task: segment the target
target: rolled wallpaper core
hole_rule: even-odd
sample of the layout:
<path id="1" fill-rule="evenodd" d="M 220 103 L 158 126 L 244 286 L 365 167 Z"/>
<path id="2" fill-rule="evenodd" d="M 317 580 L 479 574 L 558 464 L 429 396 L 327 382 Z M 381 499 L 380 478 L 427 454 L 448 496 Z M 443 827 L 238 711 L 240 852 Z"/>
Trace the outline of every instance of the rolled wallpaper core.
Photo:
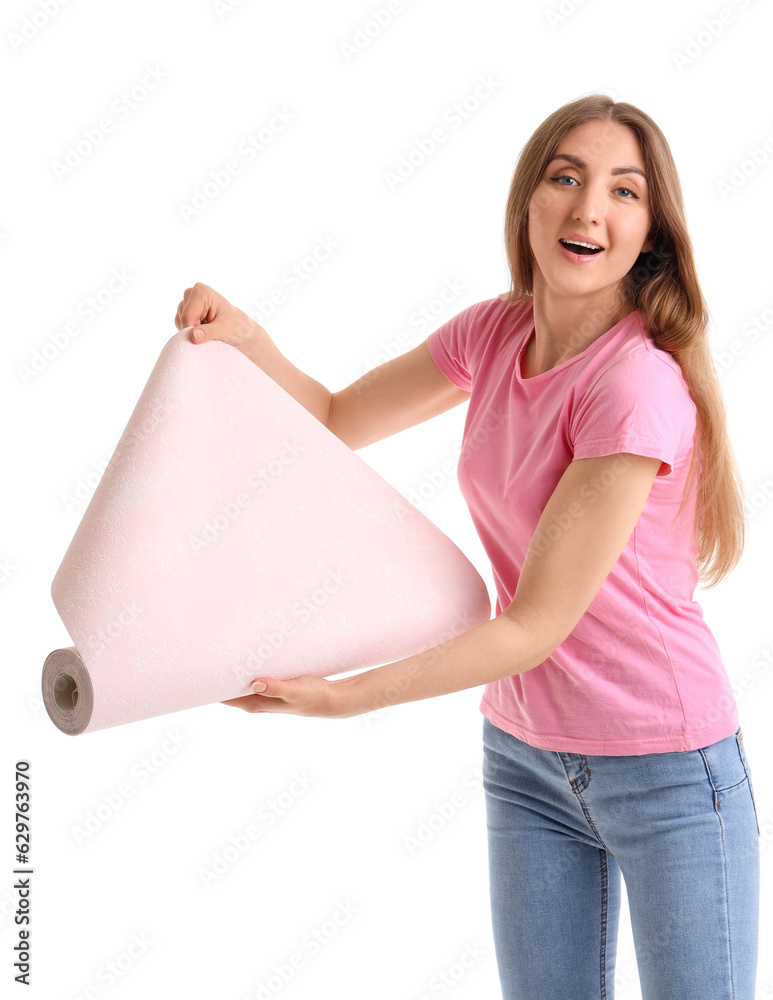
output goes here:
<path id="1" fill-rule="evenodd" d="M 90 720 L 93 710 L 93 689 L 89 672 L 74 646 L 51 652 L 44 663 L 42 686 L 44 702 L 50 717 L 61 730 L 71 735 L 84 731 Z"/>
<path id="2" fill-rule="evenodd" d="M 247 695 L 255 677 L 327 676 L 394 661 L 428 649 L 491 618 L 488 589 L 473 565 L 448 537 L 361 458 L 240 351 L 219 341 L 193 345 L 188 327 L 166 342 L 51 584 L 53 602 L 74 644 L 48 654 L 42 672 L 43 701 L 53 723 L 72 736 Z"/>

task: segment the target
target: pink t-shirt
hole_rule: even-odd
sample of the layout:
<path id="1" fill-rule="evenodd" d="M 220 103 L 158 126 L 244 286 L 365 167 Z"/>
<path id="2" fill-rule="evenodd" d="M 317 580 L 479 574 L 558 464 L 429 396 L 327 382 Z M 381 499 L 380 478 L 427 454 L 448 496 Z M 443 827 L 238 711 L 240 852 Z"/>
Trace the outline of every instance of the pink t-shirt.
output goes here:
<path id="1" fill-rule="evenodd" d="M 492 566 L 497 592 L 496 615 L 511 602 L 535 527 L 559 479 L 572 460 L 627 452 L 662 459 L 642 514 L 622 554 L 572 633 L 544 662 L 529 671 L 486 684 L 479 709 L 493 724 L 537 748 L 590 754 L 625 755 L 690 750 L 709 745 L 737 731 L 738 709 L 718 646 L 693 595 L 697 582 L 697 544 L 692 535 L 696 487 L 680 519 L 671 526 L 681 500 L 693 447 L 697 413 L 676 359 L 655 344 L 637 311 L 631 312 L 574 357 L 533 378 L 521 378 L 520 357 L 534 329 L 532 299 L 504 303 L 498 296 L 467 307 L 427 337 L 428 350 L 440 371 L 454 384 L 470 393 L 457 472 L 459 486 Z M 601 480 L 587 488 L 588 503 L 606 487 Z"/>

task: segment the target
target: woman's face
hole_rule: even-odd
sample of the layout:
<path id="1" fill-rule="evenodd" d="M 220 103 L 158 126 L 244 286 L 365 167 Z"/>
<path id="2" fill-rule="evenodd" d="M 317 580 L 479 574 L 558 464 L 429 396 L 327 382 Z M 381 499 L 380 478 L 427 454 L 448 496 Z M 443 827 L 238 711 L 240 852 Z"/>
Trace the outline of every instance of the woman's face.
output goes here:
<path id="1" fill-rule="evenodd" d="M 634 264 L 639 254 L 650 249 L 652 242 L 646 240 L 652 221 L 643 157 L 635 134 L 627 127 L 608 121 L 590 121 L 574 127 L 564 136 L 533 193 L 529 205 L 528 233 L 533 256 L 534 290 L 537 295 L 546 287 L 559 295 L 585 295 L 609 291 L 617 296 L 621 281 Z M 604 248 L 594 254 L 583 255 L 583 248 L 570 245 L 566 250 L 559 241 L 566 238 L 583 239 Z"/>

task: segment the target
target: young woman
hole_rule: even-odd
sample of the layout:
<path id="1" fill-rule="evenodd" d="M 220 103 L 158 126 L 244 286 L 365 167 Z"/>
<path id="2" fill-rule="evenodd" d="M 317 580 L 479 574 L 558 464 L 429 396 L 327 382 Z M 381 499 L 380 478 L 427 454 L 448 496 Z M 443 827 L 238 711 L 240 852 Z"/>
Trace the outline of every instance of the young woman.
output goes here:
<path id="1" fill-rule="evenodd" d="M 237 346 L 354 450 L 469 401 L 457 477 L 493 569 L 498 597 L 495 618 L 423 653 L 345 678 L 257 679 L 256 694 L 225 703 L 246 710 L 339 718 L 483 684 L 482 711 L 492 920 L 504 1000 L 612 999 L 622 873 L 626 886 L 644 1000 L 753 1000 L 758 932 L 759 829 L 736 703 L 715 639 L 692 595 L 699 578 L 713 587 L 737 564 L 743 548 L 745 523 L 740 481 L 707 339 L 708 317 L 695 269 L 678 176 L 667 142 L 657 125 L 639 108 L 596 94 L 562 106 L 539 126 L 520 153 L 507 201 L 505 239 L 512 281 L 509 293 L 471 305 L 433 332 L 425 342 L 334 394 L 293 366 L 278 350 L 265 330 L 202 283 L 187 289 L 176 315 L 176 327 Z M 475 438 L 495 418 L 499 431 Z"/>

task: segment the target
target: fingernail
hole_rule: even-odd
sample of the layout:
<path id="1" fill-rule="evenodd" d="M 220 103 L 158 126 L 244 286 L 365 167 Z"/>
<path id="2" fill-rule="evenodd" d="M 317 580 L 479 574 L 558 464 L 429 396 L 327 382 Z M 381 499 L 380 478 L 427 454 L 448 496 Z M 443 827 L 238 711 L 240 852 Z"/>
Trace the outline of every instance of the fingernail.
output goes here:
<path id="1" fill-rule="evenodd" d="M 252 688 L 257 694 L 265 690 L 267 685 L 263 682 L 256 682 L 252 684 Z"/>
<path id="2" fill-rule="evenodd" d="M 202 340 L 204 336 L 203 330 L 199 329 L 194 329 L 193 334 L 194 339 L 198 341 Z"/>

